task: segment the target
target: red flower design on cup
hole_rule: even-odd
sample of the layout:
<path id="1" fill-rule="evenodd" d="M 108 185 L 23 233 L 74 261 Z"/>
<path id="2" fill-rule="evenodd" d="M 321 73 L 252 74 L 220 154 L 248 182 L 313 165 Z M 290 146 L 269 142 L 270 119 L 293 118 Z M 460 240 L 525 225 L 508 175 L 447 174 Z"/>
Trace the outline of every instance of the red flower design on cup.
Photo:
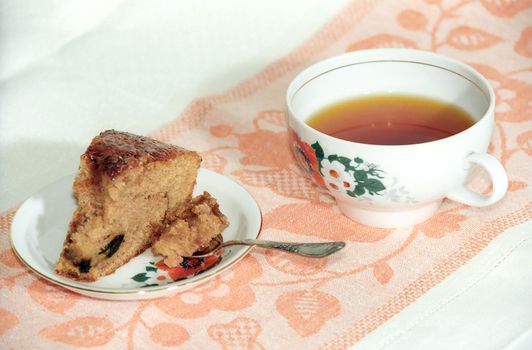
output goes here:
<path id="1" fill-rule="evenodd" d="M 325 182 L 323 178 L 319 172 L 319 165 L 317 157 L 313 148 L 307 143 L 300 139 L 298 135 L 291 129 L 291 140 L 293 153 L 297 163 L 303 171 L 319 185 L 325 187 Z"/>

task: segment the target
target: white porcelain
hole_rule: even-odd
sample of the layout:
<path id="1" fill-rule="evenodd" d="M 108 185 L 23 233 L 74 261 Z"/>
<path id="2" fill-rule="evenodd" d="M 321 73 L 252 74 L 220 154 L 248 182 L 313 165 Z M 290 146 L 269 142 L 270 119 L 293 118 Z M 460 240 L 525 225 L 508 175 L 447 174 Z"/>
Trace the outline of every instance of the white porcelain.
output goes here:
<path id="1" fill-rule="evenodd" d="M 17 212 L 13 220 L 10 239 L 14 251 L 21 261 L 42 278 L 80 294 L 102 299 L 119 300 L 149 299 L 170 295 L 201 283 L 227 269 L 244 257 L 250 251 L 249 247 L 237 246 L 225 249 L 220 259 L 212 261 L 213 266 L 196 275 L 190 275 L 174 282 L 168 272 L 154 265 L 163 258 L 152 255 L 150 248 L 120 268 L 114 273 L 95 282 L 78 282 L 54 274 L 54 266 L 59 256 L 66 234 L 69 221 L 76 206 L 71 189 L 74 175 L 60 179 L 43 189 L 24 202 Z M 194 194 L 199 194 L 206 190 L 217 199 L 221 210 L 228 218 L 230 225 L 223 233 L 224 240 L 257 238 L 261 227 L 261 215 L 259 207 L 251 195 L 237 183 L 222 175 L 205 169 L 200 169 Z M 195 263 L 208 263 L 203 260 Z M 161 281 L 156 278 L 166 278 Z M 186 272 L 196 271 L 191 269 Z"/>
<path id="2" fill-rule="evenodd" d="M 316 63 L 297 75 L 288 88 L 286 99 L 288 111 L 288 122 L 291 133 L 293 149 L 299 164 L 314 180 L 326 187 L 336 200 L 341 211 L 350 218 L 365 225 L 380 227 L 405 227 L 424 221 L 434 214 L 444 197 L 473 206 L 487 206 L 500 200 L 506 192 L 508 180 L 505 170 L 495 158 L 486 153 L 494 123 L 494 93 L 486 79 L 470 66 L 450 58 L 428 52 L 405 49 L 377 49 L 347 53 Z M 409 145 L 372 145 L 341 140 L 322 133 L 308 126 L 305 122 L 314 112 L 337 101 L 363 95 L 393 93 L 417 95 L 446 101 L 459 106 L 471 114 L 477 120 L 473 126 L 455 135 L 435 141 Z M 493 191 L 489 195 L 483 196 L 463 186 L 472 163 L 484 168 L 492 179 Z"/>

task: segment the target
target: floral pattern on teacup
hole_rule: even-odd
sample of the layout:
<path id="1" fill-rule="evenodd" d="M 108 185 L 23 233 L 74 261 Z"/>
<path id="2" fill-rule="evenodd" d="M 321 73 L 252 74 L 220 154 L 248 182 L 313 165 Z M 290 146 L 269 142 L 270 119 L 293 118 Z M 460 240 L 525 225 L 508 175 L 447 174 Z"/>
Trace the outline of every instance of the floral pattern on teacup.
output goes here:
<path id="1" fill-rule="evenodd" d="M 296 133 L 292 129 L 291 133 L 291 137 L 293 141 L 293 146 L 292 148 L 295 159 L 301 169 L 320 186 L 326 186 L 325 180 L 322 176 L 319 171 L 319 164 L 314 149 L 307 143 L 301 140 Z"/>
<path id="2" fill-rule="evenodd" d="M 320 143 L 317 141 L 311 145 L 300 139 L 296 133 L 292 129 L 293 152 L 298 165 L 318 184 L 327 188 L 332 192 L 343 192 L 352 197 L 360 197 L 366 195 L 381 195 L 386 188 L 382 181 L 384 177 L 385 172 L 379 168 L 376 164 L 364 161 L 361 157 L 350 158 L 335 154 L 326 155 Z"/>
<path id="3" fill-rule="evenodd" d="M 350 174 L 347 172 L 345 172 L 345 166 L 340 162 L 335 160 L 331 161 L 327 159 L 322 159 L 319 165 L 326 187 L 330 190 L 334 191 L 351 190 L 353 189 L 353 185 Z"/>
<path id="4" fill-rule="evenodd" d="M 326 186 L 333 191 L 342 191 L 352 197 L 358 197 L 366 194 L 373 195 L 380 195 L 386 188 L 380 179 L 384 179 L 383 171 L 373 164 L 365 162 L 362 158 L 356 157 L 352 159 L 335 154 L 325 155 L 324 151 L 318 141 L 311 145 L 314 150 L 319 163 L 319 170 L 326 181 Z"/>
<path id="5" fill-rule="evenodd" d="M 396 177 L 394 177 L 392 182 L 384 192 L 382 193 L 383 197 L 392 202 L 398 203 L 402 202 L 403 203 L 412 204 L 419 203 L 416 199 L 408 190 L 405 186 L 399 183 Z"/>

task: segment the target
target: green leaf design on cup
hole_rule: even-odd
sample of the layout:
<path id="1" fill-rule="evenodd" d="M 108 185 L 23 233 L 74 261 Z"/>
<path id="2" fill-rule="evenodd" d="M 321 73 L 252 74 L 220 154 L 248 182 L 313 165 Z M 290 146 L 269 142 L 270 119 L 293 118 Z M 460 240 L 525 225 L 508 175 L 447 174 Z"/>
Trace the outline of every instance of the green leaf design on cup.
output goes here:
<path id="1" fill-rule="evenodd" d="M 368 180 L 368 176 L 367 172 L 366 172 L 362 170 L 355 170 L 354 173 L 354 178 L 359 182 L 363 182 L 367 180 Z"/>
<path id="2" fill-rule="evenodd" d="M 320 160 L 324 158 L 324 152 L 319 142 L 316 142 L 310 146 L 315 150 L 315 154 L 319 161 Z"/>
<path id="3" fill-rule="evenodd" d="M 384 177 L 385 172 L 373 164 L 365 161 L 361 157 L 350 158 L 336 154 L 326 155 L 322 147 L 318 142 L 314 142 L 311 146 L 318 161 L 318 169 L 325 182 L 325 184 L 329 190 L 343 192 L 352 197 L 359 197 L 367 194 L 371 196 L 375 195 L 379 195 L 387 188 L 381 181 Z"/>
<path id="4" fill-rule="evenodd" d="M 370 195 L 377 194 L 381 191 L 385 190 L 385 187 L 380 180 L 376 179 L 367 179 L 367 181 L 364 181 L 364 186 L 369 193 Z"/>

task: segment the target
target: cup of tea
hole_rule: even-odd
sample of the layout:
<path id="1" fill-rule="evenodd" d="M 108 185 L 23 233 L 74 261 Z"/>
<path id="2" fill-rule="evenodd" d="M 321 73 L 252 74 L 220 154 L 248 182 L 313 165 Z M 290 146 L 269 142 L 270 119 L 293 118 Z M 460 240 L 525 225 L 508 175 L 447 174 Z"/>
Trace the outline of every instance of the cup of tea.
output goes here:
<path id="1" fill-rule="evenodd" d="M 405 227 L 424 221 L 436 213 L 444 198 L 479 207 L 490 205 L 500 200 L 506 192 L 508 183 L 506 172 L 497 159 L 486 153 L 494 125 L 494 93 L 486 79 L 471 67 L 459 61 L 435 53 L 406 49 L 375 49 L 353 52 L 333 57 L 312 65 L 297 75 L 288 87 L 286 98 L 292 150 L 299 166 L 318 184 L 326 188 L 335 199 L 342 213 L 357 222 L 374 227 Z M 490 178 L 492 190 L 489 194 L 475 192 L 465 185 L 473 164 L 483 168 Z"/>

